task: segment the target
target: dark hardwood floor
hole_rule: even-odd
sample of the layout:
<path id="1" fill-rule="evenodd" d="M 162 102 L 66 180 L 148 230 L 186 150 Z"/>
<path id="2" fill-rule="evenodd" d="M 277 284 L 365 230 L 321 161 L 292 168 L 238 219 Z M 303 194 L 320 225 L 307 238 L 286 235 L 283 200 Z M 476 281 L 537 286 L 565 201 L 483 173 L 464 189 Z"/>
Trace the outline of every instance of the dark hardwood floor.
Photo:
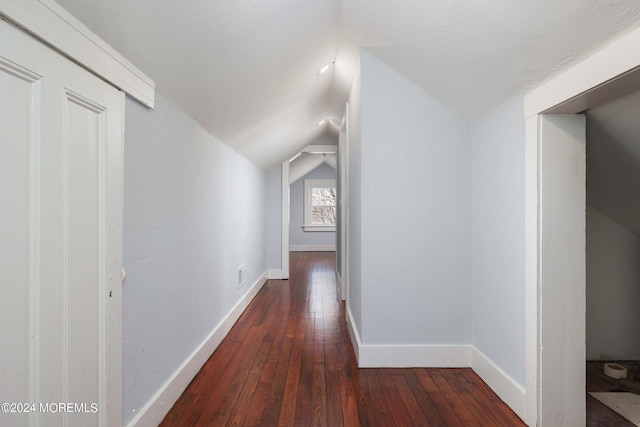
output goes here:
<path id="1" fill-rule="evenodd" d="M 471 369 L 358 369 L 345 322 L 345 306 L 339 299 L 336 287 L 334 253 L 293 252 L 291 256 L 291 276 L 289 281 L 268 281 L 162 422 L 162 426 L 452 426 L 524 426 L 523 422 L 505 405 Z"/>

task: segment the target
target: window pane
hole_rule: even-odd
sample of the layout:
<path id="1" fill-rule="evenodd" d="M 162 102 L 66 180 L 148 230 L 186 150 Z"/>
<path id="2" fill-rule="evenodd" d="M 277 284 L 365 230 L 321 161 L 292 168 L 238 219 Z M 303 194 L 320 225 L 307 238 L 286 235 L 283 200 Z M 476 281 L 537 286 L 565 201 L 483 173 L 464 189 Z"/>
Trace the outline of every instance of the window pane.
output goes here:
<path id="1" fill-rule="evenodd" d="M 312 209 L 312 225 L 336 225 L 336 208 L 331 206 L 314 206 Z"/>
<path id="2" fill-rule="evenodd" d="M 312 206 L 336 206 L 336 193 L 335 188 L 331 187 L 316 187 L 312 189 Z"/>

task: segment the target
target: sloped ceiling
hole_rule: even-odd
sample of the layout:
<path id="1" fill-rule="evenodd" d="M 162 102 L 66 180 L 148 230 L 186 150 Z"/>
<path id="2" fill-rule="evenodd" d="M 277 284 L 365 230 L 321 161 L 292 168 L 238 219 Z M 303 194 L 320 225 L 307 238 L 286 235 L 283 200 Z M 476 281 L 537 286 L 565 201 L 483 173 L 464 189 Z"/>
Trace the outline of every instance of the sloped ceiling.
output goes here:
<path id="1" fill-rule="evenodd" d="M 188 0 L 57 0 L 64 7 L 156 81 L 158 92 L 175 103 L 218 138 L 267 170 L 290 157 L 328 130 L 327 125 L 317 126 L 320 120 L 328 116 L 340 121 L 357 60 L 358 48 L 364 47 L 471 120 L 482 117 L 625 32 L 640 24 L 640 3 L 636 0 L 404 0 L 400 2 L 391 0 Z M 328 71 L 318 77 L 317 69 L 336 60 Z"/>
<path id="2" fill-rule="evenodd" d="M 640 91 L 593 109 L 587 112 L 587 203 L 595 208 L 623 227 L 640 237 Z"/>

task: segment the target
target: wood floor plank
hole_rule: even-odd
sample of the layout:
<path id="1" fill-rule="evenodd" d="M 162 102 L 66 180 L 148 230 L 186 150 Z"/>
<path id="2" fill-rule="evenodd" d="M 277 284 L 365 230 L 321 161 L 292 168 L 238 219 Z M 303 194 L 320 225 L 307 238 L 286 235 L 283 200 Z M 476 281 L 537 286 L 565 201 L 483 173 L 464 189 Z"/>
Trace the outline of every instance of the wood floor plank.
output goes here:
<path id="1" fill-rule="evenodd" d="M 449 405 L 453 410 L 464 426 L 470 426 L 481 427 L 482 425 L 467 406 L 462 395 L 463 391 L 453 388 L 449 382 L 448 375 L 448 369 L 434 369 L 430 371 L 430 375 L 436 385 L 445 398 Z"/>
<path id="2" fill-rule="evenodd" d="M 484 426 L 488 425 L 497 426 L 501 426 L 505 425 L 498 413 L 494 411 L 486 411 L 486 407 L 493 407 L 493 402 L 487 400 L 487 405 L 484 406 L 479 403 L 476 396 L 473 391 L 473 381 L 467 377 L 466 372 L 472 373 L 471 369 L 453 369 L 447 371 L 447 381 L 460 397 L 464 404 L 478 421 L 480 425 Z"/>
<path id="3" fill-rule="evenodd" d="M 439 389 L 437 384 L 434 381 L 430 373 L 431 372 L 435 372 L 435 370 L 420 369 L 416 371 L 416 375 L 424 388 L 430 400 L 434 402 L 438 412 L 445 422 L 446 426 L 462 426 L 464 425 L 463 421 L 459 418 L 455 408 L 450 405 L 444 392 Z"/>
<path id="4" fill-rule="evenodd" d="M 313 333 L 314 329 L 312 316 L 307 316 L 305 320 L 305 335 L 300 364 L 300 370 L 298 378 L 297 391 L 298 392 L 295 412 L 294 425 L 311 426 L 313 417 L 312 401 L 313 385 L 314 387 L 313 376 L 313 356 L 314 338 Z"/>
<path id="5" fill-rule="evenodd" d="M 510 425 L 515 425 L 522 422 L 522 420 L 498 398 L 481 378 L 474 372 L 470 370 L 465 370 L 464 375 L 469 379 L 469 386 L 471 394 L 481 407 L 486 407 L 491 406 L 496 408 L 496 410 L 493 414 L 498 421 L 499 425 L 509 426 Z"/>
<path id="6" fill-rule="evenodd" d="M 278 426 L 291 426 L 294 422 L 296 407 L 300 373 L 302 364 L 304 341 L 305 335 L 304 333 L 305 327 L 304 323 L 300 323 L 294 340 L 293 347 L 290 358 L 287 373 L 278 421 Z"/>
<path id="7" fill-rule="evenodd" d="M 404 393 L 411 393 L 427 421 L 428 425 L 435 427 L 445 427 L 449 425 L 440 413 L 434 402 L 432 401 L 430 396 L 422 386 L 418 377 L 415 369 L 407 370 L 407 372 L 404 377 L 406 384 L 406 388 L 404 388 L 399 392 Z"/>
<path id="8" fill-rule="evenodd" d="M 295 337 L 286 335 L 282 343 L 274 343 L 273 350 L 282 356 L 277 364 L 273 375 L 264 379 L 262 383 L 262 387 L 269 390 L 268 400 L 262 416 L 260 425 L 271 426 L 277 425 L 280 417 L 280 413 L 284 396 L 284 391 L 289 368 L 289 362 L 293 349 Z"/>
<path id="9" fill-rule="evenodd" d="M 376 371 L 378 379 L 390 413 L 395 425 L 406 426 L 414 425 L 401 397 L 397 391 L 393 379 L 394 371 L 390 369 L 378 369 Z"/>
<path id="10" fill-rule="evenodd" d="M 407 369 L 393 371 L 391 375 L 396 393 L 399 395 L 410 417 L 411 423 L 414 426 L 419 426 L 430 427 L 436 425 L 436 424 L 429 421 L 426 417 L 416 399 L 414 391 L 410 388 L 405 376 L 408 376 L 411 370 Z"/>
<path id="11" fill-rule="evenodd" d="M 377 370 L 371 369 L 366 369 L 361 371 L 360 380 L 360 385 L 363 390 L 372 415 L 371 417 L 372 425 L 381 426 L 395 426 L 391 411 L 388 404 L 381 384 L 378 377 Z"/>
<path id="12" fill-rule="evenodd" d="M 269 280 L 162 421 L 161 426 L 345 426 L 349 427 L 368 426 L 453 426 L 496 425 L 525 426 L 517 417 L 471 370 L 413 369 L 359 369 L 346 327 L 345 306 L 339 297 L 335 274 L 335 253 L 291 253 L 289 280 Z"/>

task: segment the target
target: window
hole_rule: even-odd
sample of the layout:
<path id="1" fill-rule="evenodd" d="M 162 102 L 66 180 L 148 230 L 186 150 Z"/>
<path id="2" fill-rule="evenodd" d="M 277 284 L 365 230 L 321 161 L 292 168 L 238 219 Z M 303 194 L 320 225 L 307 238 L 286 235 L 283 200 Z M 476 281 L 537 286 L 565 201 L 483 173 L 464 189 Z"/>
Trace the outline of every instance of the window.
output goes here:
<path id="1" fill-rule="evenodd" d="M 304 208 L 305 216 L 305 221 L 303 227 L 305 231 L 335 231 L 336 219 L 336 194 L 335 179 L 324 180 L 308 179 L 304 181 L 304 196 L 305 204 Z"/>

